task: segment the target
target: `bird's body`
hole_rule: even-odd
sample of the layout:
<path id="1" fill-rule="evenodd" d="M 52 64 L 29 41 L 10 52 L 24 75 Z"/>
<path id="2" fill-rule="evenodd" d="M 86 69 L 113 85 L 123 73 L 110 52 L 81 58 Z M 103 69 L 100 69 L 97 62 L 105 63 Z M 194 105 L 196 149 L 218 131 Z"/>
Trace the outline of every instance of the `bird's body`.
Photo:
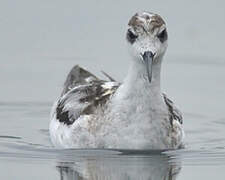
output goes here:
<path id="1" fill-rule="evenodd" d="M 52 109 L 50 127 L 50 134 L 53 144 L 58 147 L 69 148 L 98 148 L 141 149 L 175 149 L 182 146 L 184 134 L 182 127 L 182 117 L 180 112 L 174 105 L 172 101 L 168 99 L 166 95 L 161 92 L 160 83 L 160 77 L 162 57 L 159 51 L 154 52 L 160 54 L 155 56 L 155 59 L 152 63 L 151 59 L 154 53 L 143 53 L 143 59 L 151 63 L 151 69 L 146 69 L 145 64 L 136 57 L 132 62 L 127 76 L 123 83 L 116 82 L 109 76 L 110 81 L 101 80 L 81 67 L 75 66 L 69 74 L 65 83 L 63 91 L 59 99 L 57 100 Z M 144 52 L 146 52 L 147 45 L 143 45 Z"/>

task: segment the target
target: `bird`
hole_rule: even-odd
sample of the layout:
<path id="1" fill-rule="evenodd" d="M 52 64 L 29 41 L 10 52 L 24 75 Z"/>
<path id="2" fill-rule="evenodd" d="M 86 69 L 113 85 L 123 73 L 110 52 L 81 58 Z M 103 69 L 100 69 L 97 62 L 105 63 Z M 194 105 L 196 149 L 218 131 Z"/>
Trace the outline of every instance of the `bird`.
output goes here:
<path id="1" fill-rule="evenodd" d="M 178 149 L 184 147 L 184 139 L 183 118 L 181 112 L 167 95 L 161 91 L 161 66 L 168 44 L 168 36 L 166 24 L 162 17 L 158 14 L 146 11 L 141 11 L 133 15 L 128 23 L 126 35 L 126 40 L 130 57 L 130 66 L 127 74 L 122 83 L 117 81 L 105 72 L 102 73 L 107 77 L 107 80 L 100 79 L 86 69 L 76 65 L 72 68 L 67 77 L 63 87 L 62 93 L 53 105 L 50 116 L 50 123 L 49 128 L 51 143 L 57 148 L 89 148 L 112 149 L 161 149 Z"/>

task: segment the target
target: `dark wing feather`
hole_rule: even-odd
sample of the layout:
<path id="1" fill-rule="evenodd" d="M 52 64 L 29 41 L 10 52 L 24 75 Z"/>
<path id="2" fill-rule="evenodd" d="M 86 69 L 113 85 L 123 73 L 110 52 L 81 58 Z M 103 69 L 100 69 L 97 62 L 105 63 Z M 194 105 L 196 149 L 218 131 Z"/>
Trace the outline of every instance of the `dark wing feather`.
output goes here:
<path id="1" fill-rule="evenodd" d="M 111 81 L 114 82 L 116 82 L 116 80 L 106 73 L 107 72 L 101 71 L 103 74 L 104 75 Z"/>
<path id="2" fill-rule="evenodd" d="M 96 76 L 86 70 L 82 68 L 78 65 L 75 65 L 71 70 L 67 76 L 66 81 L 65 81 L 63 90 L 61 95 L 64 95 L 66 93 L 74 87 L 79 86 L 77 85 L 82 85 L 87 84 L 93 81 L 101 81 Z"/>
<path id="3" fill-rule="evenodd" d="M 180 122 L 180 124 L 183 124 L 183 119 L 182 114 L 179 110 L 174 104 L 173 101 L 172 101 L 168 98 L 166 94 L 163 93 L 164 100 L 168 108 L 169 113 L 170 117 L 170 121 L 171 125 L 173 125 L 173 121 L 176 120 Z"/>
<path id="4" fill-rule="evenodd" d="M 113 95 L 120 84 L 116 82 L 107 82 L 99 79 L 95 76 L 82 68 L 76 65 L 70 72 L 64 84 L 64 87 L 62 95 L 58 101 L 56 105 L 56 119 L 65 124 L 70 125 L 74 123 L 74 121 L 82 115 L 89 115 L 94 113 L 98 107 L 104 105 L 110 97 L 112 95 Z"/>

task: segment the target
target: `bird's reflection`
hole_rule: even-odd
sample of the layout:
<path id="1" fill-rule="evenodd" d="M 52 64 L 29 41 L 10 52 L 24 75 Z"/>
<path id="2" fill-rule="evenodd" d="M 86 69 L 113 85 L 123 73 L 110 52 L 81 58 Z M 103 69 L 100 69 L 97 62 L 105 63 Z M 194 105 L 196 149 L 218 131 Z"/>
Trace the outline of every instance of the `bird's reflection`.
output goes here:
<path id="1" fill-rule="evenodd" d="M 181 163 L 178 161 L 171 163 L 169 161 L 169 157 L 165 155 L 137 155 L 131 154 L 133 155 L 127 155 L 105 156 L 96 156 L 80 157 L 73 161 L 68 162 L 62 161 L 58 163 L 57 168 L 60 174 L 60 180 L 133 180 L 131 179 L 138 180 L 175 180 L 181 168 Z"/>

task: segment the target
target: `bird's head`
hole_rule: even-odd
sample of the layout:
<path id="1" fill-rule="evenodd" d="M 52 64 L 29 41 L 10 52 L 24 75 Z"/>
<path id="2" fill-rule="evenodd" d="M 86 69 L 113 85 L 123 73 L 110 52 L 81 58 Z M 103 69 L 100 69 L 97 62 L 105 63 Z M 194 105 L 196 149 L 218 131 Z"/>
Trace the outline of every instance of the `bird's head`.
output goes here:
<path id="1" fill-rule="evenodd" d="M 161 61 L 162 57 L 164 54 L 167 48 L 167 43 L 168 37 L 167 32 L 166 25 L 163 19 L 158 15 L 153 13 L 147 12 L 139 12 L 141 13 L 137 13 L 129 20 L 128 27 L 126 37 L 128 44 L 130 53 L 135 61 L 138 61 L 145 65 L 147 69 L 148 78 L 151 83 L 152 73 L 152 66 L 160 61 Z"/>

